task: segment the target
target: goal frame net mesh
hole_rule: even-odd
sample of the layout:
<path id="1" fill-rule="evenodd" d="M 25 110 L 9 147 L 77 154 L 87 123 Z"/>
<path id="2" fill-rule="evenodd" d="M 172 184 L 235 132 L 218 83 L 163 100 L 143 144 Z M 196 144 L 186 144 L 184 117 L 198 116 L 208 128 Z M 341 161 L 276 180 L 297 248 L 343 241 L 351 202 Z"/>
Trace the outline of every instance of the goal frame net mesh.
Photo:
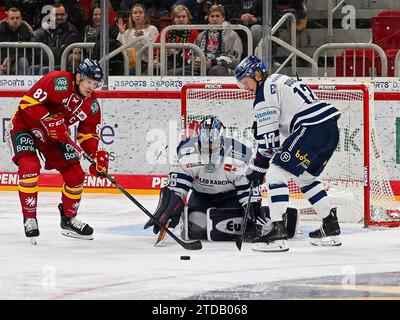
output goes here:
<path id="1" fill-rule="evenodd" d="M 327 191 L 332 207 L 337 207 L 339 221 L 356 222 L 363 222 L 365 226 L 400 226 L 400 202 L 396 200 L 382 159 L 382 155 L 375 127 L 373 89 L 371 85 L 360 83 L 324 83 L 317 84 L 307 83 L 319 99 L 328 101 L 343 112 L 338 122 L 340 133 L 340 140 L 336 150 L 320 177 Z M 197 83 L 183 85 L 181 92 L 181 128 L 184 135 L 188 135 L 189 125 L 192 120 L 201 121 L 205 116 L 214 115 L 219 116 L 227 129 L 227 135 L 235 138 L 249 146 L 254 151 L 257 145 L 252 135 L 253 114 L 252 109 L 255 94 L 238 88 L 237 84 L 215 84 Z M 302 219 L 314 219 L 317 215 L 294 182 L 290 180 L 289 185 L 290 196 L 289 207 L 295 207 L 300 211 Z M 263 194 L 266 190 L 264 185 Z"/>

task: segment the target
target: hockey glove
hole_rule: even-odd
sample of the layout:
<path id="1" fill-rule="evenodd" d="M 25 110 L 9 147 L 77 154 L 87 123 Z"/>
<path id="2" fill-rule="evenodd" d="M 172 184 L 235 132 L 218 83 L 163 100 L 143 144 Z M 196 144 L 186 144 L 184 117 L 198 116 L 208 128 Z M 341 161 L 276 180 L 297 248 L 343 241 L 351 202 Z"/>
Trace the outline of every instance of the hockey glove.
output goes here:
<path id="1" fill-rule="evenodd" d="M 184 208 L 184 203 L 181 197 L 177 194 L 168 188 L 165 187 L 161 189 L 158 207 L 154 214 L 154 218 L 158 220 L 161 224 L 165 225 L 170 220 L 169 228 L 174 228 L 179 222 L 182 213 Z M 160 227 L 156 225 L 152 218 L 145 224 L 144 229 L 150 228 L 148 227 L 153 226 L 153 231 L 156 235 L 160 231 Z"/>
<path id="2" fill-rule="evenodd" d="M 41 120 L 43 126 L 46 131 L 48 136 L 50 139 L 58 141 L 62 143 L 65 143 L 69 141 L 68 129 L 65 123 L 64 117 L 59 114 L 55 114 L 57 115 L 50 115 L 45 118 Z"/>
<path id="3" fill-rule="evenodd" d="M 96 163 L 89 166 L 89 170 L 92 175 L 103 177 L 102 173 L 104 172 L 108 172 L 109 156 L 108 152 L 104 150 L 98 150 L 97 152 L 90 154 L 90 156 L 95 162 Z"/>
<path id="4" fill-rule="evenodd" d="M 261 157 L 257 157 L 253 159 L 253 160 L 249 165 L 249 166 L 246 172 L 246 176 L 250 183 L 253 182 L 253 185 L 256 186 L 263 184 L 265 175 L 269 166 L 269 159 L 267 158 Z"/>

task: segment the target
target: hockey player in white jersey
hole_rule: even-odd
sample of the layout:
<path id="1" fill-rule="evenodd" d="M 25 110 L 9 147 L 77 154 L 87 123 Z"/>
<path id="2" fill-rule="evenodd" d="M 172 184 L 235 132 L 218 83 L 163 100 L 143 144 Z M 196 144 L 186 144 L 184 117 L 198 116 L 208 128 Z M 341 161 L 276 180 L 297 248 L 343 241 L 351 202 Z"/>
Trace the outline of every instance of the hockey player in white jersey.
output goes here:
<path id="1" fill-rule="evenodd" d="M 286 211 L 289 201 L 288 181 L 293 178 L 322 220 L 322 225 L 319 229 L 309 233 L 312 244 L 333 246 L 342 245 L 339 238 L 340 230 L 336 213 L 336 209 L 330 206 L 326 191 L 318 178 L 335 150 L 339 140 L 339 133 L 336 120 L 340 117 L 340 111 L 326 101 L 319 100 L 306 83 L 297 78 L 291 78 L 285 75 L 277 74 L 268 75 L 264 63 L 258 58 L 254 56 L 248 56 L 235 68 L 235 77 L 241 87 L 256 94 L 253 109 L 255 120 L 253 124 L 255 138 L 258 144 L 257 151 L 250 164 L 247 174 L 248 179 L 257 185 L 262 184 L 265 176 L 267 182 L 268 200 L 273 227 L 271 231 L 256 239 L 252 250 L 261 251 L 289 251 L 285 226 L 282 220 L 282 216 Z"/>
<path id="2" fill-rule="evenodd" d="M 161 190 L 159 203 L 154 216 L 163 224 L 173 228 L 178 224 L 182 214 L 182 238 L 186 240 L 193 239 L 207 239 L 213 241 L 233 241 L 240 235 L 244 212 L 250 192 L 250 184 L 245 175 L 246 169 L 252 156 L 252 150 L 234 138 L 225 137 L 225 129 L 219 118 L 215 116 L 209 116 L 199 123 L 192 137 L 181 142 L 177 149 L 178 162 L 170 169 L 168 184 Z M 260 229 L 256 224 L 256 219 L 262 215 L 260 211 L 261 195 L 254 189 L 251 200 L 248 223 L 246 227 L 245 241 L 252 242 L 257 232 L 261 236 Z M 156 235 L 161 229 L 150 220 L 143 226 L 147 228 L 152 226 Z M 191 191 L 186 207 L 184 202 L 190 190 Z"/>

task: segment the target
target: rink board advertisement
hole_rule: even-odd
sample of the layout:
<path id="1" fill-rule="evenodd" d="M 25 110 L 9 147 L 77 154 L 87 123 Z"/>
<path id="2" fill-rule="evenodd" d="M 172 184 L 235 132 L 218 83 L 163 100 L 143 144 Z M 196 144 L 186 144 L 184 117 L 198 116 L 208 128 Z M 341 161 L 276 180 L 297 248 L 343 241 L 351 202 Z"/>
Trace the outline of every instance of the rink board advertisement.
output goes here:
<path id="1" fill-rule="evenodd" d="M 125 188 L 133 193 L 144 194 L 155 194 L 167 181 L 166 175 L 175 159 L 175 150 L 180 138 L 180 103 L 180 89 L 185 83 L 204 82 L 213 82 L 212 80 L 200 77 L 193 78 L 165 77 L 146 77 L 142 78 L 130 77 L 111 77 L 109 84 L 110 91 L 97 92 L 103 113 L 101 125 L 99 129 L 101 140 L 100 146 L 110 152 L 110 174 Z M 382 150 L 381 156 L 396 195 L 400 195 L 399 139 L 400 93 L 400 78 L 384 78 L 374 82 L 375 92 L 375 100 L 374 104 L 377 134 Z M 1 130 L 0 152 L 2 160 L 0 164 L 0 190 L 15 190 L 18 183 L 17 167 L 12 163 L 6 136 L 7 127 L 22 95 L 37 81 L 37 77 L 8 76 L 0 78 L 0 108 Z M 119 192 L 109 181 L 88 175 L 85 179 L 85 192 Z M 62 184 L 61 177 L 55 172 L 42 169 L 39 184 L 41 190 L 50 190 L 59 189 Z M 247 101 L 248 106 L 241 105 L 243 114 L 251 112 L 251 101 Z M 232 78 L 221 77 L 217 79 L 219 83 L 232 83 Z M 76 127 L 70 127 L 71 138 L 76 139 Z M 336 79 L 317 79 L 324 82 L 341 81 Z M 82 167 L 87 171 L 87 163 L 82 159 Z M 238 133 L 240 138 L 246 134 L 245 129 Z M 357 79 L 357 82 L 371 82 L 367 79 Z M 358 144 L 355 138 L 354 145 Z"/>

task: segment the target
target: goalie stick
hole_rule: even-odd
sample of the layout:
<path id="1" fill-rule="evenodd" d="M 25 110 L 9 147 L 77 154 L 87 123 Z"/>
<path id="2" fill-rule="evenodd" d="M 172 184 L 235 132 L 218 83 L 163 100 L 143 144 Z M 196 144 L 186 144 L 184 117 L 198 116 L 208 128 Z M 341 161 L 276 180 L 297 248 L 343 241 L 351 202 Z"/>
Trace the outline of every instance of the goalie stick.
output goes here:
<path id="1" fill-rule="evenodd" d="M 244 239 L 245 232 L 249 214 L 250 208 L 250 203 L 252 194 L 253 184 L 253 180 L 250 184 L 250 188 L 249 197 L 248 197 L 246 210 L 244 214 L 243 222 L 242 227 L 242 231 L 241 235 L 236 238 L 236 245 L 239 251 L 241 251 L 242 244 Z"/>
<path id="2" fill-rule="evenodd" d="M 170 223 L 168 220 L 167 223 L 165 225 L 165 229 L 160 230 L 159 234 L 154 245 L 155 246 L 156 246 L 162 242 L 165 238 L 166 234 L 166 231 L 165 230 L 169 228 Z"/>
<path id="3" fill-rule="evenodd" d="M 169 230 L 161 223 L 139 202 L 126 190 L 117 182 L 106 172 L 102 172 L 103 175 L 118 189 L 130 200 L 144 212 L 161 230 L 164 230 L 168 234 L 180 245 L 185 249 L 190 250 L 199 250 L 202 248 L 202 244 L 200 240 L 196 240 L 192 242 L 186 242 L 178 238 L 174 233 Z M 82 148 L 72 141 L 72 139 L 69 139 L 69 142 L 73 147 L 83 158 L 87 160 L 92 164 L 96 165 L 95 161 L 87 154 L 83 150 Z"/>

